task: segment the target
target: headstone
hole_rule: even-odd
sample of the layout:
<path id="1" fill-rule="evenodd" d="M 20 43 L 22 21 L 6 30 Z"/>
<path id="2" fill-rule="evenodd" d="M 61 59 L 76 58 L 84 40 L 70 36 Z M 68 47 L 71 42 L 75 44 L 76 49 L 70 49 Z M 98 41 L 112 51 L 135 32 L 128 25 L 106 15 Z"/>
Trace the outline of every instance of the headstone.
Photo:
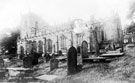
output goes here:
<path id="1" fill-rule="evenodd" d="M 38 59 L 40 55 L 37 53 L 33 53 L 32 56 L 32 63 L 33 65 L 37 65 L 38 63 Z"/>
<path id="2" fill-rule="evenodd" d="M 68 67 L 67 71 L 68 69 L 67 74 L 70 75 L 76 73 L 77 67 L 77 52 L 76 48 L 72 46 L 68 51 L 67 62 L 68 60 L 67 65 L 68 66 L 67 69 Z"/>
<path id="3" fill-rule="evenodd" d="M 83 41 L 82 44 L 82 57 L 84 58 L 88 58 L 88 43 L 85 41 Z"/>
<path id="4" fill-rule="evenodd" d="M 24 47 L 22 45 L 20 48 L 20 57 L 18 57 L 22 60 L 25 54 L 24 53 Z"/>
<path id="5" fill-rule="evenodd" d="M 77 53 L 79 53 L 80 55 L 81 51 L 81 47 L 79 45 L 77 48 Z"/>
<path id="6" fill-rule="evenodd" d="M 56 59 L 51 59 L 50 62 L 50 69 L 51 71 L 57 68 L 58 68 L 58 60 Z"/>
<path id="7" fill-rule="evenodd" d="M 58 52 L 58 56 L 61 56 L 62 55 L 62 51 L 60 49 Z"/>
<path id="8" fill-rule="evenodd" d="M 26 57 L 24 57 L 23 60 L 23 67 L 25 68 L 29 68 L 33 67 L 32 62 L 32 57 L 28 56 Z"/>
<path id="9" fill-rule="evenodd" d="M 81 53 L 82 50 L 80 46 L 78 46 L 77 49 L 77 71 L 81 71 L 82 69 L 82 64 L 83 66 L 82 59 L 82 51 Z"/>
<path id="10" fill-rule="evenodd" d="M 51 57 L 47 52 L 44 57 L 45 57 L 45 60 L 47 64 L 51 58 Z"/>

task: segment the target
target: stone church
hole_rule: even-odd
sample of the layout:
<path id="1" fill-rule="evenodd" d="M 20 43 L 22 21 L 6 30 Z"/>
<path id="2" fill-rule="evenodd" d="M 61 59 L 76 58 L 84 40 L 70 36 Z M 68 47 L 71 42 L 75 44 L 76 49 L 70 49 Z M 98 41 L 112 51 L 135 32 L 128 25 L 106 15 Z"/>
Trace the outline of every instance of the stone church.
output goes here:
<path id="1" fill-rule="evenodd" d="M 86 22 L 81 19 L 76 19 L 66 23 L 64 23 L 60 25 L 51 26 L 43 20 L 43 19 L 32 13 L 31 13 L 24 16 L 20 24 L 20 37 L 18 38 L 17 47 L 17 53 L 18 55 L 30 53 L 35 52 L 43 54 L 48 53 L 57 53 L 58 51 L 62 51 L 62 52 L 65 56 L 67 52 L 70 47 L 73 46 L 77 48 L 80 47 L 86 49 L 83 51 L 92 52 L 95 50 L 95 37 L 93 33 L 93 31 L 95 31 L 98 43 L 102 43 L 103 41 L 107 41 L 111 40 L 115 42 L 119 42 L 120 40 L 121 35 L 122 31 L 121 24 L 119 18 L 115 16 L 113 17 L 108 18 L 104 21 L 105 20 L 93 22 L 89 21 Z"/>

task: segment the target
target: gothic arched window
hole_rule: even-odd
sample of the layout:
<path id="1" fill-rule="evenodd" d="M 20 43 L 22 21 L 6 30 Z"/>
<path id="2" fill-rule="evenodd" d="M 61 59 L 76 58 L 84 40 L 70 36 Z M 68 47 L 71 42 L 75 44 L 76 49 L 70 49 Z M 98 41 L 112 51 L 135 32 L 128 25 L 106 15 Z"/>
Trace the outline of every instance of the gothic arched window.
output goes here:
<path id="1" fill-rule="evenodd" d="M 66 37 L 67 36 L 63 35 L 61 37 L 61 49 L 65 49 L 66 47 Z"/>

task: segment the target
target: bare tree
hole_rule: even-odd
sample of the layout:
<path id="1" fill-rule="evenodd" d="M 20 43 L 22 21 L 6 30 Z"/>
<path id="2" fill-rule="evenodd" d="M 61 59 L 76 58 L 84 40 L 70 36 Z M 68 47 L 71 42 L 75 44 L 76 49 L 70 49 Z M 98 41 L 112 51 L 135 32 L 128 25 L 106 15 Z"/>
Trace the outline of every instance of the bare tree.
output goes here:
<path id="1" fill-rule="evenodd" d="M 14 31 L 16 32 L 12 32 L 11 35 L 12 36 L 8 36 L 4 37 L 0 43 L 0 46 L 5 49 L 4 51 L 8 50 L 6 51 L 10 52 L 8 53 L 15 54 L 17 50 L 17 39 L 19 35 L 19 31 Z"/>

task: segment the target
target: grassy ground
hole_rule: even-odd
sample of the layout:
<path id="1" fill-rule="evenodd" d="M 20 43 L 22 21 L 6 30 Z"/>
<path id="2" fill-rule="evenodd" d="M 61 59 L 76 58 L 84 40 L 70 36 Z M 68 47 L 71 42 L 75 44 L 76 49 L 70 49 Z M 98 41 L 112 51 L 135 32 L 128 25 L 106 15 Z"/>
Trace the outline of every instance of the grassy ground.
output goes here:
<path id="1" fill-rule="evenodd" d="M 67 63 L 59 63 L 59 68 L 52 71 L 48 71 L 50 70 L 49 66 L 49 62 L 48 64 L 44 63 L 42 63 L 36 66 L 39 69 L 35 71 L 30 75 L 37 75 L 48 74 L 60 76 L 64 76 L 63 77 L 62 79 L 57 79 L 47 82 L 50 83 L 135 83 L 135 48 L 131 48 L 125 47 L 125 56 L 121 57 L 118 58 L 113 60 L 112 62 L 108 63 L 88 63 L 83 65 L 83 70 L 73 75 L 71 75 L 67 76 Z M 25 79 L 21 81 L 22 83 L 25 82 L 38 82 L 45 83 L 48 81 L 44 81 L 35 79 L 28 78 L 30 79 Z M 13 80 L 10 82 L 17 82 L 17 80 Z M 12 66 L 17 66 L 14 64 L 12 64 Z M 19 62 L 18 65 L 20 65 Z"/>
<path id="2" fill-rule="evenodd" d="M 83 70 L 80 72 L 76 74 L 68 76 L 66 76 L 62 79 L 58 80 L 54 80 L 48 83 L 135 83 L 135 48 L 125 48 L 125 56 L 114 59 L 115 60 L 109 63 L 91 63 L 83 65 Z M 60 69 L 62 70 L 58 72 L 64 73 L 65 72 L 66 74 L 66 67 L 65 69 Z M 60 74 L 55 72 L 57 72 L 57 70 L 53 70 L 55 71 L 51 73 L 54 74 L 58 75 Z"/>
<path id="3" fill-rule="evenodd" d="M 113 78 L 112 74 L 113 72 L 112 66 L 111 68 L 108 63 L 95 63 L 93 64 L 86 64 L 81 72 L 78 73 L 73 75 L 67 76 L 66 75 L 63 79 L 57 80 L 55 80 L 48 83 L 127 83 L 127 82 L 126 80 L 122 80 Z"/>

